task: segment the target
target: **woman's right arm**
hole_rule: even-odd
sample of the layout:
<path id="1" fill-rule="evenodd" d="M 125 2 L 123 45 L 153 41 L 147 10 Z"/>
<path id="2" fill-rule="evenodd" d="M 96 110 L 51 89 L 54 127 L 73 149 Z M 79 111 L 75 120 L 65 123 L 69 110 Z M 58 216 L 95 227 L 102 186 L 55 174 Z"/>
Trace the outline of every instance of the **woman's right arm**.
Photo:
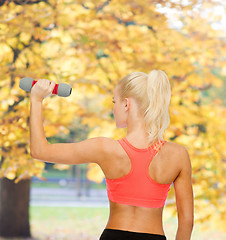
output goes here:
<path id="1" fill-rule="evenodd" d="M 178 227 L 176 235 L 176 240 L 190 240 L 193 227 L 194 223 L 194 202 L 192 184 L 192 168 L 190 160 L 189 155 L 185 147 L 182 147 L 179 152 L 178 155 L 181 165 L 181 170 L 174 182 L 174 186 L 176 199 L 177 210 L 178 220 Z"/>

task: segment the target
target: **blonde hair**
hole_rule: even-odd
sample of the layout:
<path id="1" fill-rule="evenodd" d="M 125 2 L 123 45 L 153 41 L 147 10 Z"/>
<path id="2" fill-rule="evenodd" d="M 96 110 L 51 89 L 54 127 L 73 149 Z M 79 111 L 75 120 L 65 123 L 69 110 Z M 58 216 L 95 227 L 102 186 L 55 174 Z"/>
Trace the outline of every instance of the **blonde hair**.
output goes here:
<path id="1" fill-rule="evenodd" d="M 118 82 L 119 90 L 119 97 L 121 101 L 128 97 L 132 97 L 136 102 L 138 106 L 139 110 L 139 114 L 144 117 L 145 128 L 148 134 L 149 146 L 154 142 L 159 140 L 163 140 L 163 133 L 170 123 L 169 111 L 169 107 L 171 96 L 171 91 L 170 82 L 165 72 L 161 70 L 153 70 L 148 74 L 141 72 L 134 72 L 129 74 L 124 77 Z"/>

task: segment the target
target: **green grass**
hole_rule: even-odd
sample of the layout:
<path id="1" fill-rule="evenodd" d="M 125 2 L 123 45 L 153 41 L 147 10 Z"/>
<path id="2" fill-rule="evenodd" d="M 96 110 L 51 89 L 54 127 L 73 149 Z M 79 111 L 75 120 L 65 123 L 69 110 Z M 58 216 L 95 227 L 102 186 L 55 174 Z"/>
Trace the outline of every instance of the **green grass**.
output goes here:
<path id="1" fill-rule="evenodd" d="M 44 239 L 75 240 L 98 240 L 102 232 L 106 225 L 108 220 L 109 210 L 108 208 L 99 208 L 77 207 L 46 207 L 30 206 L 30 218 L 31 230 L 33 237 L 36 237 L 40 240 Z M 209 240 L 215 239 L 222 240 L 226 238 L 226 234 L 216 230 L 210 229 L 205 232 L 201 231 L 201 225 L 195 224 L 193 229 L 192 236 L 191 240 Z M 163 227 L 168 240 L 174 240 L 177 228 L 177 219 L 174 217 L 168 217 L 168 220 L 164 216 L 168 216 L 170 214 L 166 212 L 163 216 Z M 167 212 L 167 208 L 163 210 Z"/>
<path id="2" fill-rule="evenodd" d="M 74 207 L 30 207 L 31 226 L 31 230 L 33 237 L 37 237 L 40 239 L 52 239 L 83 240 L 97 240 L 106 225 L 108 216 L 108 208 L 96 208 Z"/>
<path id="3" fill-rule="evenodd" d="M 99 240 L 99 238 L 108 221 L 109 209 L 107 208 L 99 208 L 77 207 L 46 207 L 30 206 L 30 222 L 31 232 L 34 240 Z M 212 223 L 209 223 L 209 229 L 205 232 L 201 230 L 201 225 L 195 223 L 193 230 L 191 240 L 210 240 L 214 239 L 221 240 L 226 239 L 226 233 L 221 232 L 211 228 Z M 177 227 L 177 218 L 170 216 L 170 212 L 165 207 L 163 214 L 163 227 L 168 240 L 175 240 L 175 238 Z M 0 238 L 0 240 L 12 240 L 8 239 Z M 13 240 L 19 240 L 18 238 L 16 239 Z"/>

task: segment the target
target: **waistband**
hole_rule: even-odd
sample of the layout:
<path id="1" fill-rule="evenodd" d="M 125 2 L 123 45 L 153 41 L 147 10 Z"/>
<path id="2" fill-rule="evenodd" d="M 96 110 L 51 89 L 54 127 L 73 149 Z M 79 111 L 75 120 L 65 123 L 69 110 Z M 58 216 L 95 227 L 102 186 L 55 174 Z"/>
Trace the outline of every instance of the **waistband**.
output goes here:
<path id="1" fill-rule="evenodd" d="M 150 240 L 167 240 L 166 236 L 165 235 L 157 234 L 148 233 L 136 232 L 124 230 L 116 229 L 105 228 L 104 231 L 105 233 L 108 232 L 111 234 L 116 234 L 113 236 L 118 237 L 116 236 L 121 237 L 123 236 L 126 239 L 127 236 L 129 240 L 130 239 L 129 237 L 133 238 L 134 239 L 138 239 L 143 240 L 141 239 Z"/>

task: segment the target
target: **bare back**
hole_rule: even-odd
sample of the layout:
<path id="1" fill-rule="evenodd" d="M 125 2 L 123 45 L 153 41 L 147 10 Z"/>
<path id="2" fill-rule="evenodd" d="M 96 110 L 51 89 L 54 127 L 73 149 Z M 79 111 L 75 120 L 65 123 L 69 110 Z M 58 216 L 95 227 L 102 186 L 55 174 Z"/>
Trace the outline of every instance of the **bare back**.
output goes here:
<path id="1" fill-rule="evenodd" d="M 138 232 L 157 234 L 165 235 L 162 224 L 162 217 L 163 207 L 159 208 L 149 208 L 120 204 L 110 201 L 110 216 L 106 228 L 124 230 Z M 149 166 L 149 176 L 155 181 L 161 184 L 167 184 L 172 182 L 176 179 L 182 168 L 179 158 L 180 154 L 178 154 L 183 146 L 176 143 L 166 142 L 152 160 Z M 131 161 L 127 154 L 120 144 L 115 140 L 108 138 L 105 145 L 106 151 L 105 161 L 102 162 L 100 166 L 105 176 L 110 179 L 114 179 L 122 177 L 128 174 L 131 168 Z M 133 140 L 128 140 L 136 148 L 142 149 L 147 147 L 145 143 L 139 143 L 139 147 Z"/>

